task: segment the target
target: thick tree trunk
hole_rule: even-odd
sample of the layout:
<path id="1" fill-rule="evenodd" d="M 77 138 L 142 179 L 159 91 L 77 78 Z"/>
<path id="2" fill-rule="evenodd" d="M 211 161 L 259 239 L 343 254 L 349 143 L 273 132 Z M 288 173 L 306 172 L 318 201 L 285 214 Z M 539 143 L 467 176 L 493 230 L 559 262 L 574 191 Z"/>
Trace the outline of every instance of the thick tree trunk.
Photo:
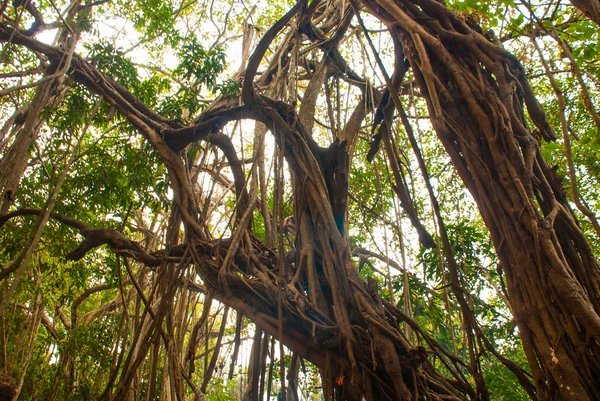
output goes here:
<path id="1" fill-rule="evenodd" d="M 572 4 L 579 9 L 589 18 L 593 21 L 600 26 L 600 1 L 596 0 L 571 0 Z"/>
<path id="2" fill-rule="evenodd" d="M 510 298 L 536 385 L 538 399 L 600 400 L 600 346 L 600 295 L 598 266 L 590 247 L 569 207 L 560 183 L 541 155 L 538 143 L 540 136 L 550 141 L 554 136 L 526 80 L 521 66 L 515 58 L 485 38 L 476 26 L 472 26 L 434 0 L 423 0 L 415 3 L 403 0 L 379 0 L 367 2 L 372 11 L 390 25 L 400 26 L 400 37 L 420 88 L 427 101 L 432 123 L 465 184 L 472 194 L 491 233 L 502 267 L 506 274 Z M 527 106 L 529 115 L 537 127 L 537 136 L 527 125 L 522 108 L 523 101 Z"/>

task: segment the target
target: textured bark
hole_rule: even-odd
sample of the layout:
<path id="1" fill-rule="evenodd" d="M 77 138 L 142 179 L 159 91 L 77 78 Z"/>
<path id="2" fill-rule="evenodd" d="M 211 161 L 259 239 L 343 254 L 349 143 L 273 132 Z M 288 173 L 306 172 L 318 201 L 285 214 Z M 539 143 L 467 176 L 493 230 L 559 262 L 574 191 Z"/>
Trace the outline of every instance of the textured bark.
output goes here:
<path id="1" fill-rule="evenodd" d="M 541 156 L 537 138 L 527 125 L 521 105 L 525 103 L 532 120 L 543 137 L 551 140 L 554 136 L 526 80 L 521 66 L 515 58 L 485 38 L 477 27 L 469 24 L 435 1 L 418 1 L 419 10 L 409 1 L 377 0 L 368 3 L 369 7 L 386 22 L 400 27 L 400 38 L 420 88 L 427 101 L 433 125 L 467 187 L 471 192 L 492 235 L 501 264 L 506 274 L 510 299 L 523 339 L 525 350 L 534 376 L 538 399 L 597 400 L 600 393 L 597 379 L 600 367 L 597 356 L 600 331 L 599 284 L 598 264 L 566 201 L 562 188 L 556 186 L 557 178 Z"/>
<path id="2" fill-rule="evenodd" d="M 115 393 L 105 398 L 124 399 L 132 388 L 137 371 L 150 349 L 150 342 L 169 341 L 161 326 L 179 282 L 179 268 L 191 262 L 210 295 L 254 321 L 265 333 L 281 341 L 298 356 L 312 361 L 323 372 L 325 399 L 369 400 L 390 399 L 413 400 L 424 398 L 458 400 L 489 398 L 474 345 L 482 336 L 472 315 L 468 317 L 470 364 L 466 364 L 435 342 L 397 307 L 381 299 L 375 281 L 363 282 L 353 262 L 345 221 L 351 151 L 367 111 L 379 106 L 375 126 L 393 165 L 396 191 L 425 245 L 433 245 L 433 240 L 421 225 L 401 173 L 390 130 L 394 109 L 402 109 L 390 99 L 409 64 L 428 106 L 433 126 L 466 186 L 470 190 L 491 233 L 508 285 L 509 301 L 515 314 L 535 383 L 538 400 L 599 400 L 600 285 L 597 262 L 571 211 L 554 174 L 539 153 L 539 136 L 551 141 L 554 136 L 517 60 L 483 36 L 481 30 L 434 0 L 366 0 L 370 12 L 387 24 L 396 44 L 396 69 L 386 93 L 374 94 L 371 84 L 350 69 L 337 48 L 359 5 L 329 2 L 300 1 L 264 34 L 247 64 L 241 97 L 219 100 L 191 125 L 161 117 L 109 77 L 104 76 L 79 56 L 74 56 L 68 73 L 73 79 L 104 98 L 130 121 L 158 152 L 169 173 L 175 204 L 167 249 L 149 252 L 117 231 L 91 227 L 57 213 L 51 216 L 86 236 L 80 247 L 67 256 L 78 260 L 93 248 L 107 243 L 113 251 L 159 269 L 156 306 L 151 304 L 136 286 L 150 316 L 141 319 Z M 264 202 L 259 201 L 256 179 L 249 191 L 242 165 L 229 138 L 219 132 L 226 123 L 248 117 L 262 123 L 273 134 L 278 150 L 277 172 L 282 178 L 283 158 L 291 170 L 294 216 L 288 228 L 294 232 L 290 253 L 284 252 L 284 222 L 279 220 L 278 243 L 271 234 L 266 246 L 254 237 L 251 224 L 256 210 L 261 210 L 266 223 L 270 216 Z M 232 168 L 237 202 L 231 238 L 212 239 L 180 152 L 188 145 L 202 140 L 218 147 Z M 333 127 L 340 138 L 321 148 L 311 136 L 316 100 L 334 74 L 360 88 L 365 107 L 358 105 L 345 127 Z M 298 114 L 295 107 L 297 87 L 277 79 L 299 63 L 300 33 L 324 52 L 319 64 L 305 69 L 310 78 Z M 60 62 L 64 53 L 0 22 L 0 38 L 45 54 L 53 62 Z M 180 394 L 185 376 L 171 359 L 169 366 L 176 394 Z M 274 216 L 281 219 L 283 180 L 278 180 Z M 267 64 L 262 61 L 275 38 L 281 37 L 276 56 Z M 401 327 L 407 324 L 426 347 L 412 345 Z M 1 217 L 0 222 L 20 215 L 39 214 L 36 209 L 23 209 Z M 444 376 L 436 370 L 427 355 L 433 355 L 447 368 Z M 205 390 L 216 362 L 216 349 L 201 387 Z M 257 330 L 253 363 L 260 365 L 260 335 Z M 471 312 L 459 288 L 454 288 L 465 315 Z M 255 373 L 247 398 L 255 399 L 259 387 Z M 526 388 L 528 376 L 505 360 Z M 185 228 L 185 244 L 177 244 L 180 220 Z M 527 126 L 523 103 L 538 131 Z M 190 373 L 194 351 L 191 347 L 187 352 Z M 170 358 L 182 350 L 166 347 Z M 259 65 L 268 64 L 257 80 Z M 457 277 L 452 277 L 452 286 L 459 286 Z M 201 322 L 191 336 L 195 341 Z"/>
<path id="3" fill-rule="evenodd" d="M 571 0 L 572 4 L 579 9 L 589 18 L 593 21 L 600 26 L 600 1 L 596 0 Z"/>

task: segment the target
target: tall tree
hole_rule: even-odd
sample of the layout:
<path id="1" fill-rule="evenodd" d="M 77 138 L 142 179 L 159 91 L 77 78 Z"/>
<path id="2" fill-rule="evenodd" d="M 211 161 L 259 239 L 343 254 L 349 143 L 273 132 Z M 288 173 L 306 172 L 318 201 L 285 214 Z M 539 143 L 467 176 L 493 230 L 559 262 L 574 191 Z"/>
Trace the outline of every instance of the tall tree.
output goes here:
<path id="1" fill-rule="evenodd" d="M 132 4 L 131 18 L 149 42 L 162 34 L 178 54 L 180 64 L 172 72 L 177 85 L 167 88 L 157 67 L 148 81 L 142 81 L 127 54 L 106 43 L 96 43 L 86 58 L 75 51 L 80 31 L 87 29 L 92 9 L 105 3 L 69 4 L 56 23 L 48 24 L 32 1 L 3 6 L 0 39 L 5 45 L 3 57 L 21 60 L 32 53 L 45 69 L 38 82 L 5 88 L 7 95 L 35 88 L 26 113 L 17 98 L 2 130 L 7 146 L 2 161 L 2 226 L 9 226 L 6 243 L 14 244 L 26 229 L 16 218 L 38 215 L 37 225 L 24 250 L 10 249 L 1 272 L 4 321 L 17 324 L 17 307 L 27 311 L 30 344 L 37 339 L 40 324 L 60 343 L 78 342 L 78 335 L 94 318 L 119 308 L 122 317 L 112 321 L 111 362 L 94 393 L 107 400 L 154 398 L 203 399 L 218 367 L 230 309 L 237 311 L 234 366 L 245 316 L 256 324 L 244 399 L 260 399 L 275 370 L 281 381 L 281 397 L 297 400 L 301 357 L 319 368 L 325 400 L 491 399 L 483 355 L 506 367 L 530 398 L 544 400 L 597 400 L 600 396 L 600 280 L 594 250 L 570 203 L 556 168 L 544 159 L 544 145 L 557 139 L 519 59 L 503 48 L 495 33 L 483 30 L 473 14 L 459 13 L 436 0 L 298 1 L 273 21 L 253 48 L 252 10 L 241 26 L 243 62 L 233 80 L 218 83 L 216 76 L 224 71 L 223 39 L 233 4 L 213 46 L 204 49 L 196 36 L 178 37 L 174 18 L 189 12 L 187 6 Z M 412 102 L 424 101 L 429 121 L 460 179 L 473 198 L 493 242 L 500 292 L 517 324 L 530 372 L 499 352 L 483 325 L 466 282 L 466 264 L 432 181 L 432 167 L 417 131 L 424 129 L 408 115 L 408 93 Z M 390 256 L 355 247 L 350 203 L 365 206 L 348 188 L 358 166 L 387 174 L 376 179 L 378 207 L 385 209 L 384 193 L 412 225 L 423 251 L 437 254 L 451 344 L 445 347 L 412 316 L 407 263 L 403 260 L 403 303 L 396 303 Z M 65 258 L 78 263 L 101 245 L 110 245 L 113 283 L 87 288 L 73 302 L 69 319 L 55 300 L 55 315 L 65 328 L 64 335 L 44 313 L 43 267 L 57 252 L 36 249 L 49 219 L 77 231 L 84 239 Z M 79 357 L 73 347 L 63 347 L 49 395 L 56 397 L 57 377 L 70 377 L 64 397 L 76 395 Z M 103 207 L 104 216 L 119 216 L 118 224 L 102 227 L 102 217 L 60 196 L 62 187 L 73 196 L 92 199 Z M 358 270 L 373 255 L 385 262 L 387 289 Z M 113 289 L 114 298 L 80 319 L 77 311 L 91 295 Z M 531 24 L 526 31 L 531 38 L 550 36 L 564 44 L 556 29 L 536 20 L 530 5 Z M 116 126 L 143 135 L 142 145 L 127 137 L 122 143 L 109 138 L 115 110 L 121 116 Z M 343 45 L 355 39 L 372 71 L 355 72 L 355 57 Z M 153 171 L 130 168 L 137 152 L 151 152 L 158 159 Z M 571 196 L 594 227 L 595 215 L 579 197 L 571 159 Z M 93 155 L 99 148 L 108 159 L 121 152 L 128 157 L 95 172 Z M 225 132 L 253 130 L 250 156 Z M 402 223 L 384 221 L 381 235 L 388 246 L 388 227 L 392 228 L 405 260 Z M 35 36 L 54 25 L 62 28 L 58 41 L 50 45 Z M 38 173 L 46 178 L 48 189 L 17 190 Z M 43 125 L 71 134 L 65 151 L 64 138 L 38 136 Z M 73 166 L 82 160 L 90 178 L 70 181 Z M 205 347 L 202 380 L 195 380 L 199 343 Z M 220 213 L 230 221 L 223 226 L 214 212 L 228 195 L 232 203 Z M 209 317 L 213 297 L 225 305 L 222 315 Z M 17 291 L 19 284 L 36 288 L 36 298 Z M 383 31 L 389 40 L 387 50 L 372 38 Z M 421 193 L 413 188 L 412 175 L 419 175 L 425 184 Z M 585 106 L 594 115 L 594 94 L 586 91 Z M 429 227 L 423 201 L 431 202 L 433 227 Z M 3 328 L 3 355 L 14 351 Z M 202 108 L 199 93 L 218 93 Z M 274 369 L 276 349 L 269 337 L 279 340 L 278 364 Z M 78 95 L 63 99 L 67 84 Z M 294 353 L 286 367 L 284 345 Z M 111 173 L 128 181 L 113 185 Z M 271 138 L 275 145 L 272 155 L 265 153 Z M 149 217 L 156 232 L 142 227 Z M 17 64 L 6 77 L 19 77 Z M 376 21 L 383 23 L 379 33 L 370 26 Z M 368 151 L 360 137 L 370 135 Z M 53 156 L 52 173 L 43 171 Z M 272 165 L 272 175 L 266 171 L 266 158 Z M 196 317 L 196 306 L 202 303 L 202 314 Z M 25 369 L 33 356 L 23 356 Z M 269 353 L 269 378 L 264 374 Z M 565 145 L 570 131 L 563 129 Z M 34 23 L 24 29 L 23 19 Z M 27 163 L 36 167 L 26 174 Z M 358 149 L 364 149 L 369 166 Z"/>

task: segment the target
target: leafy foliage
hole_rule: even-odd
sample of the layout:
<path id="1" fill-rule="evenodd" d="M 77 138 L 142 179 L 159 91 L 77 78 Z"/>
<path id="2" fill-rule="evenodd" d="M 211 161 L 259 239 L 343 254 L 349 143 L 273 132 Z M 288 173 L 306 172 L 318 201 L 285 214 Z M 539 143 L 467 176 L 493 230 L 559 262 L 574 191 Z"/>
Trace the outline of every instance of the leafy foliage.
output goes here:
<path id="1" fill-rule="evenodd" d="M 191 265 L 192 255 L 177 253 L 194 229 L 212 241 L 201 256 L 207 264 L 228 260 L 236 278 L 249 274 L 245 261 L 252 259 L 262 270 L 252 272 L 254 282 L 283 280 L 301 294 L 314 290 L 299 268 L 304 261 L 301 219 L 310 218 L 314 233 L 327 224 L 300 209 L 299 193 L 305 189 L 288 158 L 300 145 L 281 146 L 282 131 L 258 140 L 264 126 L 237 117 L 228 122 L 218 121 L 205 132 L 192 130 L 196 140 L 179 153 L 185 176 L 179 176 L 152 140 L 163 141 L 169 133 L 197 124 L 220 107 L 241 107 L 241 80 L 230 67 L 239 65 L 244 36 L 263 33 L 294 5 L 293 1 L 258 4 L 259 16 L 237 1 L 199 2 L 116 1 L 72 8 L 62 3 L 34 2 L 47 23 L 31 36 L 45 40 L 58 25 L 57 47 L 69 50 L 67 36 L 78 39 L 71 50 L 163 119 L 119 109 L 114 99 L 95 93 L 70 74 L 53 77 L 56 67 L 46 54 L 9 42 L 1 50 L 0 113 L 0 152 L 5 163 L 21 137 L 32 138 L 19 154 L 25 161 L 16 192 L 4 212 L 51 207 L 51 217 L 37 237 L 40 213 L 21 214 L 2 223 L 0 241 L 2 324 L 0 368 L 21 383 L 19 399 L 94 399 L 117 393 L 127 373 L 136 372 L 128 385 L 139 399 L 165 399 L 181 395 L 190 398 L 202 389 L 208 400 L 238 400 L 258 373 L 275 398 L 286 380 L 280 369 L 293 374 L 305 399 L 318 399 L 324 386 L 318 366 L 302 361 L 301 368 L 291 367 L 292 351 L 270 345 L 268 335 L 259 342 L 262 372 L 252 373 L 252 333 L 248 321 L 222 317 L 224 308 L 210 304 L 210 282 L 201 280 L 203 265 Z M 529 368 L 506 288 L 506 277 L 491 236 L 429 120 L 424 94 L 414 87 L 416 78 L 410 71 L 400 88 L 404 108 L 416 135 L 421 155 L 413 154 L 407 128 L 395 114 L 388 131 L 407 192 L 419 220 L 437 242 L 430 248 L 420 243 L 403 204 L 396 197 L 398 183 L 383 144 L 371 163 L 365 159 L 373 141 L 371 127 L 377 116 L 374 92 L 383 93 L 385 81 L 354 16 L 346 39 L 333 46 L 332 32 L 344 25 L 340 19 L 310 34 L 327 37 L 324 43 L 309 42 L 308 31 L 286 31 L 273 42 L 259 71 L 260 93 L 291 105 L 290 122 L 302 113 L 310 82 L 326 62 L 323 89 L 314 104 L 311 148 L 324 153 L 332 138 L 342 139 L 351 116 L 362 105 L 365 116 L 350 147 L 347 206 L 348 244 L 360 278 L 376 284 L 379 297 L 415 320 L 421 332 L 400 324 L 412 346 L 430 346 L 423 335 L 460 359 L 461 370 L 471 358 L 463 310 L 451 286 L 459 286 L 482 334 L 494 349 L 526 372 Z M 555 131 L 561 134 L 555 142 L 537 138 L 542 156 L 551 166 L 588 239 L 600 235 L 586 208 L 595 216 L 600 207 L 600 124 L 596 113 L 600 98 L 600 29 L 567 3 L 458 0 L 447 4 L 493 41 L 517 55 Z M 488 351 L 477 356 L 492 400 L 525 400 L 530 396 L 510 370 Z M 96 247 L 76 260 L 66 261 L 95 227 L 126 237 L 132 244 Z M 391 65 L 390 37 L 372 18 L 364 17 L 380 58 Z M 6 7 L 2 11 L 8 25 L 27 30 L 37 18 L 23 7 Z M 434 204 L 426 184 L 430 184 L 446 231 L 449 250 L 458 268 L 458 282 L 453 283 Z M 187 184 L 196 198 L 184 200 L 197 207 L 196 228 L 183 224 L 187 213 L 177 187 Z M 225 239 L 257 250 L 253 255 L 233 256 L 221 241 Z M 47 97 L 35 119 L 18 113 L 33 109 L 48 81 Z M 446 378 L 454 374 L 443 360 L 429 356 L 430 364 Z M 312 250 L 314 273 L 324 275 L 323 252 Z M 135 245 L 159 262 L 146 265 L 134 256 Z M 250 311 L 277 321 L 280 312 L 274 307 Z M 153 125 L 158 139 L 150 140 L 141 127 Z M 248 198 L 255 199 L 247 222 L 242 222 Z M 86 224 L 86 230 L 64 223 L 64 216 Z M 331 10 L 319 8 L 316 19 L 329 17 Z M 323 170 L 332 167 L 316 157 L 312 162 Z M 324 306 L 303 304 L 307 315 Z M 589 241 L 593 254 L 600 256 L 598 241 Z M 422 157 L 429 177 L 423 177 L 418 158 Z M 9 270 L 24 260 L 22 274 Z M 9 173 L 1 172 L 0 185 L 7 185 Z M 337 56 L 344 59 L 344 69 L 334 63 Z M 102 79 L 85 77 L 102 87 Z M 319 315 L 324 328 L 332 323 Z M 326 297 L 334 290 L 324 285 Z M 321 340 L 313 333 L 312 344 Z M 241 310 L 247 305 L 232 303 Z"/>

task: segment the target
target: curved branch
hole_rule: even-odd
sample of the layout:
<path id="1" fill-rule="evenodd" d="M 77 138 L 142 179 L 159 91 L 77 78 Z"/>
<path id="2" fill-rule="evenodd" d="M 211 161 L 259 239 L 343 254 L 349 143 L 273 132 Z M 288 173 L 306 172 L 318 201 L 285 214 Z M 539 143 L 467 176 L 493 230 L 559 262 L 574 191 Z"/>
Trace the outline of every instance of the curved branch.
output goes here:
<path id="1" fill-rule="evenodd" d="M 27 29 L 24 33 L 29 36 L 33 36 L 38 32 L 46 25 L 44 21 L 43 16 L 32 0 L 13 0 L 13 6 L 16 8 L 23 6 L 28 13 L 34 18 L 34 22 L 32 23 L 31 27 Z"/>
<path id="2" fill-rule="evenodd" d="M 66 255 L 66 260 L 77 261 L 81 260 L 90 250 L 106 244 L 116 253 L 126 253 L 130 254 L 136 259 L 146 264 L 155 266 L 160 264 L 160 260 L 150 255 L 136 242 L 130 240 L 117 230 L 102 228 L 93 228 L 82 222 L 73 218 L 54 212 L 51 217 L 60 222 L 76 229 L 85 237 L 80 246 Z M 43 212 L 41 209 L 27 208 L 23 208 L 2 216 L 0 216 L 0 228 L 10 219 L 19 216 L 38 216 Z"/>
<path id="3" fill-rule="evenodd" d="M 172 150 L 176 152 L 180 151 L 190 144 L 202 140 L 206 140 L 212 134 L 220 132 L 221 129 L 230 122 L 245 119 L 257 119 L 257 114 L 248 106 L 245 105 L 236 107 L 228 108 L 203 114 L 194 125 L 181 128 L 171 128 L 162 131 L 163 138 Z"/>
<path id="4" fill-rule="evenodd" d="M 300 9 L 306 5 L 306 0 L 299 0 L 294 6 L 267 31 L 258 44 L 248 63 L 246 70 L 242 91 L 242 98 L 244 103 L 248 105 L 252 103 L 254 97 L 253 84 L 254 79 L 261 61 L 269 46 L 277 35 Z"/>

